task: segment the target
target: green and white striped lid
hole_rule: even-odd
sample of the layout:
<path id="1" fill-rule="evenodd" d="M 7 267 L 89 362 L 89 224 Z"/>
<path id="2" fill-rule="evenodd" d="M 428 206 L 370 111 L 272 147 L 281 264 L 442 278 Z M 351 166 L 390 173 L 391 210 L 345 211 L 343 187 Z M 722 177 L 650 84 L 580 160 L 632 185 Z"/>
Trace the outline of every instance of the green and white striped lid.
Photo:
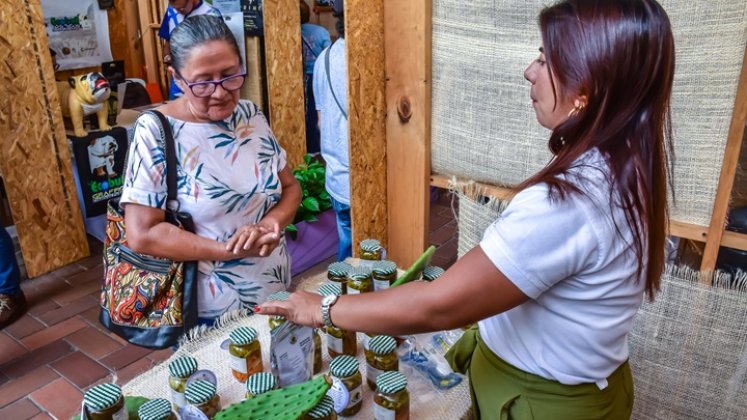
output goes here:
<path id="1" fill-rule="evenodd" d="M 229 335 L 231 342 L 236 345 L 241 346 L 247 345 L 254 341 L 257 337 L 257 332 L 254 328 L 248 327 L 238 327 L 232 331 Z"/>
<path id="2" fill-rule="evenodd" d="M 271 372 L 261 372 L 251 375 L 247 380 L 246 385 L 247 391 L 255 395 L 259 395 L 274 389 L 276 386 L 276 379 Z"/>
<path id="3" fill-rule="evenodd" d="M 323 296 L 335 295 L 340 296 L 341 294 L 341 288 L 339 284 L 329 282 L 324 284 L 319 288 L 318 292 Z"/>
<path id="4" fill-rule="evenodd" d="M 290 295 L 291 294 L 286 291 L 279 291 L 268 295 L 267 300 L 270 301 L 284 301 L 288 299 Z"/>
<path id="5" fill-rule="evenodd" d="M 387 260 L 380 260 L 382 261 L 377 261 L 373 263 L 372 270 L 375 273 L 383 275 L 390 275 L 396 273 L 397 267 L 395 263 L 391 261 Z"/>
<path id="6" fill-rule="evenodd" d="M 333 276 L 342 277 L 346 276 L 348 272 L 352 267 L 350 264 L 343 262 L 333 262 L 328 267 L 328 274 Z"/>
<path id="7" fill-rule="evenodd" d="M 423 269 L 422 276 L 423 280 L 428 281 L 432 281 L 436 279 L 442 275 L 446 271 L 442 268 L 437 266 L 428 266 Z"/>
<path id="8" fill-rule="evenodd" d="M 378 376 L 375 381 L 377 390 L 386 394 L 392 394 L 404 390 L 407 385 L 407 380 L 404 374 L 398 371 L 386 371 Z"/>
<path id="9" fill-rule="evenodd" d="M 360 242 L 360 249 L 367 252 L 374 252 L 378 251 L 382 248 L 381 244 L 378 240 L 372 239 L 366 239 Z"/>
<path id="10" fill-rule="evenodd" d="M 84 394 L 84 403 L 88 409 L 95 411 L 100 411 L 105 410 L 115 405 L 122 396 L 122 390 L 118 385 L 110 383 L 104 383 L 93 387 Z"/>
<path id="11" fill-rule="evenodd" d="M 138 416 L 140 420 L 164 420 L 173 414 L 171 410 L 171 404 L 167 399 L 159 398 L 148 401 L 138 408 Z"/>
<path id="12" fill-rule="evenodd" d="M 216 395 L 216 385 L 204 380 L 196 380 L 188 385 L 185 391 L 185 397 L 188 403 L 193 404 L 203 404 L 211 400 Z"/>
<path id="13" fill-rule="evenodd" d="M 330 363 L 330 370 L 331 374 L 339 378 L 347 377 L 355 374 L 359 367 L 359 363 L 356 358 L 348 355 L 341 355 L 334 358 Z"/>
<path id="14" fill-rule="evenodd" d="M 348 278 L 357 280 L 361 280 L 370 277 L 371 273 L 370 267 L 364 266 L 360 266 L 354 267 L 348 272 Z"/>
<path id="15" fill-rule="evenodd" d="M 197 360 L 193 357 L 189 356 L 183 356 L 171 361 L 168 367 L 169 372 L 172 376 L 180 378 L 186 378 L 193 374 L 198 368 L 198 364 Z"/>
<path id="16" fill-rule="evenodd" d="M 396 348 L 396 341 L 393 337 L 386 335 L 379 335 L 370 339 L 369 344 L 369 350 L 375 354 L 380 355 L 387 354 L 393 352 Z"/>
<path id="17" fill-rule="evenodd" d="M 334 410 L 334 400 L 328 395 L 324 395 L 324 397 L 309 411 L 308 416 L 313 419 L 318 419 L 326 417 L 330 415 Z"/>

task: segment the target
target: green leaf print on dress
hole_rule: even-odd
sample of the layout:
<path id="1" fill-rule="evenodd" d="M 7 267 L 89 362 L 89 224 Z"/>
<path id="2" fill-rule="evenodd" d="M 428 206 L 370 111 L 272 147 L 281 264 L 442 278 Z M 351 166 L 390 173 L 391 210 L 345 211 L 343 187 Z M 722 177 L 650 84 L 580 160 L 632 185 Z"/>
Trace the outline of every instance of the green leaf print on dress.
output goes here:
<path id="1" fill-rule="evenodd" d="M 215 176 L 211 175 L 216 184 L 212 184 L 205 182 L 206 187 L 205 189 L 208 195 L 212 199 L 220 199 L 220 205 L 227 208 L 224 214 L 228 214 L 234 211 L 241 211 L 249 204 L 252 198 L 256 193 L 257 189 L 257 185 L 254 186 L 251 191 L 245 193 L 241 193 L 233 189 L 226 184 L 216 178 Z"/>

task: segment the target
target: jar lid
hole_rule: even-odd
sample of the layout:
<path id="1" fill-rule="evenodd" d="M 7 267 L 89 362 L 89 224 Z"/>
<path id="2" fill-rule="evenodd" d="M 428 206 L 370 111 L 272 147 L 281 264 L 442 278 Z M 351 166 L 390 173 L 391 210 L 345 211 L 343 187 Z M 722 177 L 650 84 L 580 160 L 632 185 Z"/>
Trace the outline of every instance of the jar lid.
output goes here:
<path id="1" fill-rule="evenodd" d="M 193 357 L 189 356 L 183 356 L 174 360 L 169 364 L 168 368 L 171 375 L 175 377 L 182 378 L 186 378 L 193 374 L 198 368 L 198 364 L 197 360 Z"/>
<path id="2" fill-rule="evenodd" d="M 324 395 L 324 397 L 308 412 L 308 416 L 313 419 L 320 419 L 331 415 L 334 410 L 334 400 L 328 395 Z"/>
<path id="3" fill-rule="evenodd" d="M 367 252 L 375 252 L 379 251 L 382 247 L 380 242 L 378 240 L 372 239 L 366 239 L 360 242 L 360 249 Z"/>
<path id="4" fill-rule="evenodd" d="M 343 262 L 333 262 L 328 267 L 328 274 L 335 276 L 342 277 L 346 276 L 348 272 L 352 267 L 350 264 Z"/>
<path id="5" fill-rule="evenodd" d="M 171 404 L 168 400 L 161 398 L 146 401 L 138 410 L 138 415 L 141 420 L 164 420 L 173 414 L 171 410 Z"/>
<path id="6" fill-rule="evenodd" d="M 284 301 L 288 299 L 290 295 L 291 294 L 286 291 L 279 291 L 268 295 L 267 300 L 270 301 Z"/>
<path id="7" fill-rule="evenodd" d="M 339 284 L 329 282 L 324 284 L 320 287 L 318 291 L 322 296 L 327 296 L 332 295 L 341 296 L 341 288 Z"/>
<path id="8" fill-rule="evenodd" d="M 370 339 L 369 344 L 369 350 L 375 354 L 380 355 L 388 354 L 392 352 L 396 349 L 396 341 L 393 337 L 386 335 L 378 335 Z"/>
<path id="9" fill-rule="evenodd" d="M 422 276 L 423 280 L 428 281 L 432 281 L 436 279 L 442 275 L 446 271 L 442 268 L 437 266 L 428 266 L 423 269 Z"/>
<path id="10" fill-rule="evenodd" d="M 247 380 L 246 385 L 247 391 L 255 395 L 259 395 L 274 389 L 276 386 L 276 379 L 271 372 L 261 372 L 251 375 Z"/>
<path id="11" fill-rule="evenodd" d="M 371 276 L 371 269 L 366 266 L 359 266 L 357 267 L 353 267 L 348 273 L 348 278 L 356 280 L 362 280 Z"/>
<path id="12" fill-rule="evenodd" d="M 390 275 L 396 273 L 397 267 L 395 263 L 391 261 L 387 260 L 380 260 L 382 261 L 377 261 L 373 263 L 372 270 L 375 273 L 385 275 Z"/>
<path id="13" fill-rule="evenodd" d="M 203 404 L 211 400 L 216 395 L 216 385 L 204 380 L 197 380 L 188 385 L 185 391 L 185 397 L 188 403 L 193 404 Z"/>
<path id="14" fill-rule="evenodd" d="M 122 390 L 118 385 L 110 383 L 104 383 L 93 387 L 84 394 L 84 403 L 86 407 L 92 410 L 97 411 L 105 410 L 115 405 L 122 396 Z"/>
<path id="15" fill-rule="evenodd" d="M 248 327 L 239 327 L 230 332 L 229 337 L 232 343 L 240 346 L 247 345 L 254 341 L 257 337 L 257 332 L 254 328 Z"/>
<path id="16" fill-rule="evenodd" d="M 376 386 L 378 391 L 387 394 L 392 394 L 404 390 L 407 385 L 407 380 L 404 374 L 398 371 L 385 371 L 376 378 Z"/>
<path id="17" fill-rule="evenodd" d="M 356 358 L 348 355 L 339 355 L 334 358 L 330 363 L 330 370 L 331 374 L 339 378 L 347 377 L 355 374 L 359 367 L 359 363 Z"/>

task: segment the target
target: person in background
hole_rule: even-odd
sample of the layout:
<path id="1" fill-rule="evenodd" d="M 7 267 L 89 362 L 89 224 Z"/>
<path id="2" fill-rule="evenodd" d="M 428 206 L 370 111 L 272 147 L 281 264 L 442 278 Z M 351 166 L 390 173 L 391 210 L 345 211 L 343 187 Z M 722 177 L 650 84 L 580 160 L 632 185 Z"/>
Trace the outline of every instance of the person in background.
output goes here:
<path id="1" fill-rule="evenodd" d="M 320 54 L 314 66 L 313 77 L 313 92 L 318 117 L 320 132 L 321 153 L 326 163 L 326 172 L 325 187 L 331 198 L 336 217 L 339 242 L 338 247 L 338 260 L 341 261 L 352 255 L 352 243 L 350 211 L 349 152 L 347 108 L 347 82 L 345 40 L 344 13 L 343 0 L 336 0 L 333 4 L 333 15 L 337 18 L 336 29 L 340 37 Z"/>
<path id="2" fill-rule="evenodd" d="M 220 11 L 204 0 L 168 0 L 169 5 L 162 20 L 161 26 L 158 33 L 160 38 L 163 39 L 163 61 L 165 65 L 171 65 L 170 36 L 174 29 L 186 18 L 190 16 L 206 15 L 221 16 Z M 169 99 L 173 100 L 182 95 L 183 91 L 179 87 L 172 77 L 169 92 Z"/>
<path id="3" fill-rule="evenodd" d="M 172 128 L 177 151 L 178 199 L 181 211 L 191 214 L 197 231 L 190 233 L 165 222 L 166 171 L 159 127 L 154 116 L 143 114 L 136 123 L 120 204 L 124 206 L 127 243 L 136 252 L 179 261 L 198 261 L 197 289 L 198 321 L 208 326 L 227 311 L 249 309 L 272 293 L 286 289 L 290 283 L 290 259 L 282 232 L 293 219 L 301 199 L 301 190 L 286 161 L 286 153 L 277 142 L 264 115 L 254 103 L 239 99 L 239 91 L 246 77 L 235 38 L 220 16 L 197 15 L 188 17 L 171 34 L 172 63 L 168 70 L 185 95 L 158 108 L 167 118 Z"/>
<path id="4" fill-rule="evenodd" d="M 6 229 L 0 226 L 0 329 L 2 329 L 16 320 L 24 314 L 27 308 L 25 296 L 20 287 L 20 271 L 17 262 L 13 243 L 12 239 Z"/>
<path id="5" fill-rule="evenodd" d="M 564 0 L 542 10 L 539 15 L 541 42 L 538 56 L 523 73 L 529 83 L 528 96 L 539 124 L 551 130 L 548 145 L 554 156 L 547 166 L 515 188 L 516 194 L 500 217 L 486 229 L 482 241 L 434 282 L 414 282 L 380 292 L 322 298 L 318 293 L 296 292 L 283 302 L 265 302 L 257 311 L 262 314 L 283 316 L 290 322 L 311 326 L 334 325 L 344 330 L 396 335 L 453 329 L 476 322 L 445 355 L 454 369 L 469 374 L 474 416 L 479 419 L 615 420 L 630 418 L 635 398 L 627 338 L 644 297 L 654 299 L 664 267 L 672 141 L 670 103 L 675 65 L 674 37 L 667 13 L 655 0 Z"/>
<path id="6" fill-rule="evenodd" d="M 320 152 L 320 136 L 315 102 L 312 84 L 313 75 L 315 63 L 321 52 L 331 44 L 330 34 L 324 27 L 309 23 L 310 17 L 310 9 L 305 0 L 300 0 L 301 33 L 302 37 L 302 51 L 304 70 L 304 82 L 305 102 L 306 124 L 306 137 L 307 153 L 315 155 Z"/>

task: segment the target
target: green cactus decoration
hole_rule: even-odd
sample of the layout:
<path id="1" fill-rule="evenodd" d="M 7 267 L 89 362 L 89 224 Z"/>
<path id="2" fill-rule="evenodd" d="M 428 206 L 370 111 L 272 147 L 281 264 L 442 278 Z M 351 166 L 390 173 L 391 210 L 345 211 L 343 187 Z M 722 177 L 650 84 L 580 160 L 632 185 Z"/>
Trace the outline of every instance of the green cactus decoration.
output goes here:
<path id="1" fill-rule="evenodd" d="M 320 375 L 307 382 L 272 391 L 252 397 L 239 403 L 233 404 L 218 413 L 213 419 L 218 420 L 258 420 L 265 419 L 294 420 L 299 419 L 311 410 L 324 396 L 331 385 L 331 379 L 325 375 Z"/>

